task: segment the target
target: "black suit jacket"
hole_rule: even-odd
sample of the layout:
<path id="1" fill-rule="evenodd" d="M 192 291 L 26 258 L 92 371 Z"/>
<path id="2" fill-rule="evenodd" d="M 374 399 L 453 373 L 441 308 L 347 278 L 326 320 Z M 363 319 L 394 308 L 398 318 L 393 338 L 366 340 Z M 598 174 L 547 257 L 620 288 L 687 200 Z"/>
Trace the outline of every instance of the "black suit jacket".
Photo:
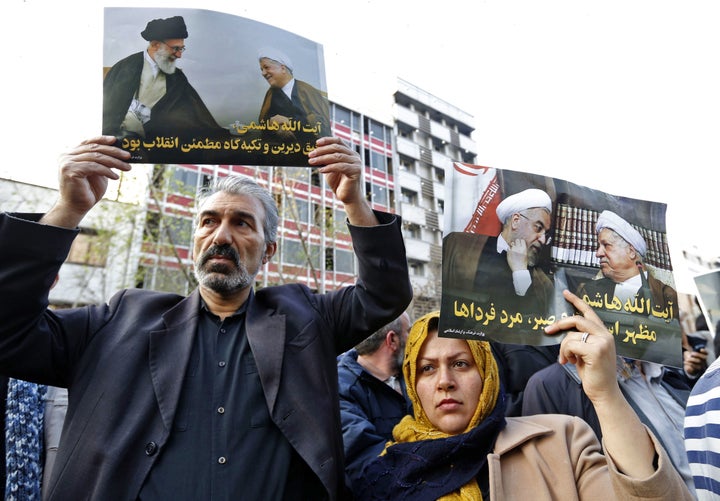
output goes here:
<path id="1" fill-rule="evenodd" d="M 56 311 L 46 310 L 49 287 L 64 259 L 76 232 L 38 224 L 3 214 L 0 218 L 0 305 L 0 372 L 13 377 L 69 388 L 69 407 L 47 498 L 57 500 L 135 500 L 144 480 L 171 435 L 182 384 L 197 328 L 200 299 L 197 290 L 187 297 L 144 290 L 124 290 L 113 297 L 108 304 Z M 321 483 L 329 499 L 338 499 L 343 487 L 343 454 L 339 415 L 336 356 L 403 312 L 412 297 L 399 218 L 378 214 L 386 224 L 370 228 L 350 227 L 360 268 L 359 283 L 321 296 L 298 284 L 262 289 L 250 299 L 245 327 L 272 419 Z"/>

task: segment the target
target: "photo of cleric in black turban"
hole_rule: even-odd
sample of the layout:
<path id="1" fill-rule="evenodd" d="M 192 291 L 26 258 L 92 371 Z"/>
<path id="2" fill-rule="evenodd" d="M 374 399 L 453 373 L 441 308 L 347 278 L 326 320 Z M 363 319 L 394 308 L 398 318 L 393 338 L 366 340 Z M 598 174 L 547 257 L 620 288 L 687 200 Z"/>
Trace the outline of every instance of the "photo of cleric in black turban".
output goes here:
<path id="1" fill-rule="evenodd" d="M 185 42 L 189 35 L 182 15 L 167 18 L 150 20 L 139 35 L 148 42 L 147 49 L 128 56 L 114 64 L 105 75 L 103 86 L 103 134 L 114 135 L 120 139 L 137 138 L 151 141 L 158 137 L 171 137 L 189 141 L 194 137 L 223 138 L 229 136 L 229 132 L 218 125 L 198 93 L 189 82 L 185 74 L 176 64 L 187 48 Z M 154 155 L 163 150 L 151 150 L 149 154 Z"/>

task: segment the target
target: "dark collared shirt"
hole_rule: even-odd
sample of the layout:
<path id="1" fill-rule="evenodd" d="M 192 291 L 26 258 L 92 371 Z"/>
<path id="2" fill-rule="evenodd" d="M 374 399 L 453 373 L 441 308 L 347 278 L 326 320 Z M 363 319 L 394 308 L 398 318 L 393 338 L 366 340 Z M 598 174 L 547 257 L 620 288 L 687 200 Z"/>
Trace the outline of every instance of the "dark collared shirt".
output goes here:
<path id="1" fill-rule="evenodd" d="M 254 358 L 249 345 L 245 329 L 246 304 L 239 311 L 223 320 L 202 307 L 197 336 L 185 378 L 173 429 L 169 440 L 151 471 L 140 493 L 139 499 L 156 500 L 226 500 L 249 499 L 278 500 L 284 497 L 292 462 L 296 455 L 288 442 L 270 418 Z"/>

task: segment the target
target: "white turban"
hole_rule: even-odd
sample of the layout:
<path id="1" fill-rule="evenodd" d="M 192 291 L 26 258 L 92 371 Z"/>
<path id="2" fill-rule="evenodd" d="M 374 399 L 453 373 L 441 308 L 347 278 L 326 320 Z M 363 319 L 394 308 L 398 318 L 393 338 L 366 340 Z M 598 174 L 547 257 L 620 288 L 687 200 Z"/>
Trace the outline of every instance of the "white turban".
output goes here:
<path id="1" fill-rule="evenodd" d="M 642 236 L 633 226 L 616 214 L 605 209 L 599 216 L 596 225 L 596 233 L 599 233 L 602 229 L 607 228 L 613 230 L 627 242 L 632 245 L 639 254 L 644 257 L 647 249 L 646 242 Z"/>
<path id="2" fill-rule="evenodd" d="M 290 58 L 286 54 L 279 50 L 271 47 L 262 47 L 258 52 L 258 60 L 264 58 L 268 58 L 278 62 L 283 65 L 287 67 L 292 73 L 293 69 L 293 64 Z"/>
<path id="3" fill-rule="evenodd" d="M 496 213 L 500 221 L 504 224 L 511 215 L 530 208 L 544 208 L 550 213 L 552 209 L 552 202 L 548 194 L 541 189 L 527 189 L 521 192 L 505 198 L 496 208 Z"/>

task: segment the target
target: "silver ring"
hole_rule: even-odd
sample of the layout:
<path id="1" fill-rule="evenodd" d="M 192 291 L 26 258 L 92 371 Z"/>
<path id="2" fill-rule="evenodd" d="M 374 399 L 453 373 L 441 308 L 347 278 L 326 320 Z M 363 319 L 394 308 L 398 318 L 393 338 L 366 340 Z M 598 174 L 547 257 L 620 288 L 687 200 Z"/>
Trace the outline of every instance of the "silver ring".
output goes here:
<path id="1" fill-rule="evenodd" d="M 588 338 L 590 334 L 591 333 L 585 332 L 582 334 L 581 341 L 582 343 L 586 343 Z"/>

